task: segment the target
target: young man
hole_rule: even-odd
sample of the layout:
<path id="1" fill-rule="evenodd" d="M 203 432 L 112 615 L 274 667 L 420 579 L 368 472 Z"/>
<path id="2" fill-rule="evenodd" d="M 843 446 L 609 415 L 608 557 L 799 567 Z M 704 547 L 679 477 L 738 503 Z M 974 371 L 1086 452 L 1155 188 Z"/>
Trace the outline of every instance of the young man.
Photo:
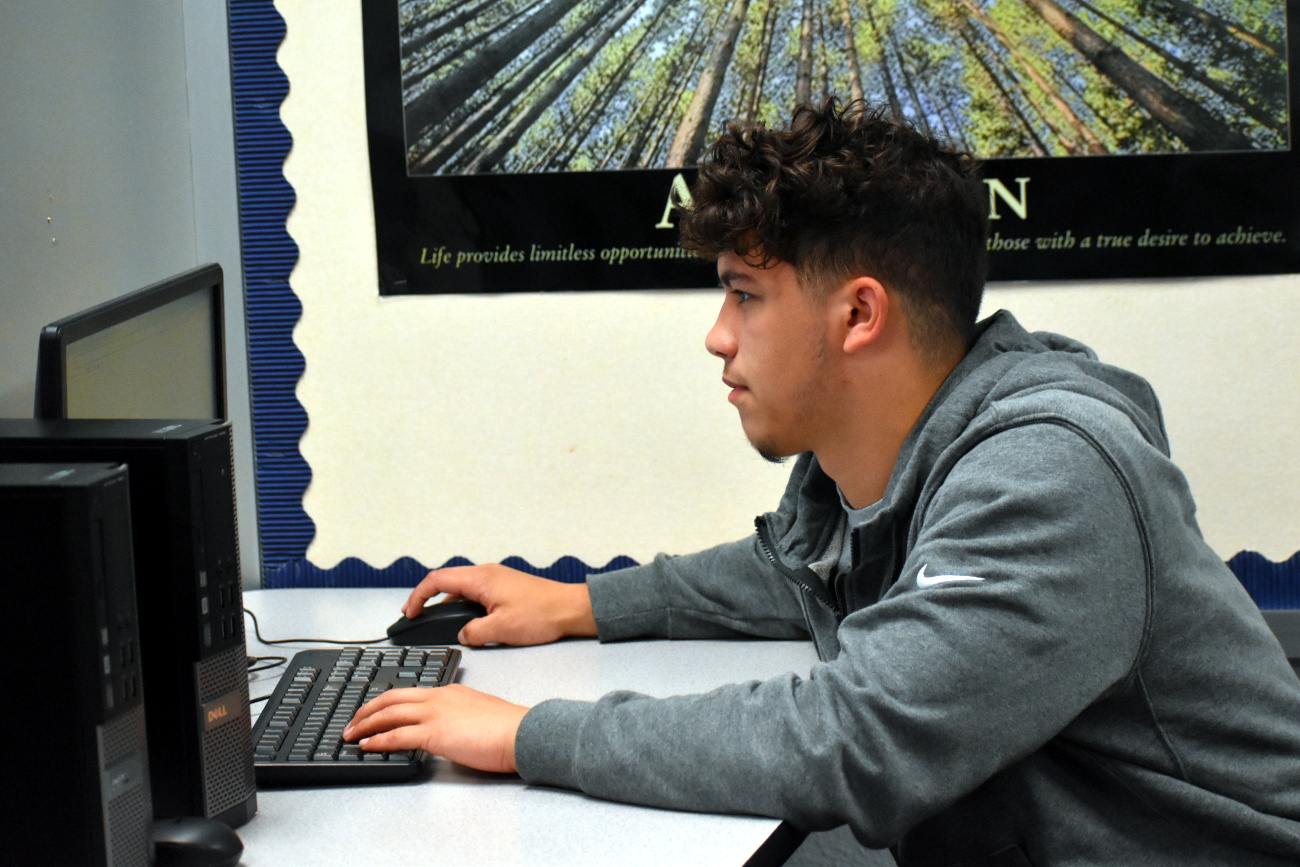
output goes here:
<path id="1" fill-rule="evenodd" d="M 982 293 L 986 202 L 974 162 L 877 113 L 830 104 L 797 109 L 789 129 L 733 128 L 709 151 L 683 229 L 683 245 L 717 261 L 726 301 L 708 339 L 749 442 L 771 460 L 798 455 L 786 493 L 749 539 L 564 586 L 494 566 L 433 571 L 414 591 L 404 610 L 411 616 L 436 592 L 460 594 L 481 601 L 490 613 L 463 628 L 463 643 L 536 644 L 564 636 L 704 638 L 739 634 L 812 639 L 822 660 L 810 673 L 665 700 L 618 692 L 594 703 L 550 701 L 528 710 L 462 687 L 389 693 L 361 709 L 347 734 L 373 750 L 419 747 L 470 765 L 614 799 L 679 808 L 776 816 L 809 830 L 847 824 L 866 846 L 891 846 L 901 865 L 1300 864 L 1300 683 L 1242 586 L 1200 537 L 1185 479 L 1171 462 L 1157 401 L 1143 379 L 1101 363 L 1086 347 L 1056 335 L 1027 333 L 1005 312 L 975 323 Z"/>

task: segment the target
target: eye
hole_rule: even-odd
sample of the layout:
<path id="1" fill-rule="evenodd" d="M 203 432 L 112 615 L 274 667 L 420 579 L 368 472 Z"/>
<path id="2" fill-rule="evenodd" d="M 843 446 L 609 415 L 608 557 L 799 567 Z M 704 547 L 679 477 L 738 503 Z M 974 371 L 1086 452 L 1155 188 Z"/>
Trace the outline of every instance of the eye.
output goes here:
<path id="1" fill-rule="evenodd" d="M 734 288 L 731 293 L 736 299 L 738 303 L 742 304 L 754 297 L 749 293 Z"/>

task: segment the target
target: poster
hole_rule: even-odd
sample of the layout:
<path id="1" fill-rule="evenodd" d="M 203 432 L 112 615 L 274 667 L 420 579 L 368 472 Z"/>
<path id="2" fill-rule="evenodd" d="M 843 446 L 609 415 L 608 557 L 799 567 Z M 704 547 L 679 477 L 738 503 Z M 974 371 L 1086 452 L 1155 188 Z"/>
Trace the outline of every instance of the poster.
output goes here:
<path id="1" fill-rule="evenodd" d="M 367 114 L 381 294 L 685 288 L 715 285 L 713 269 L 678 250 L 675 202 L 688 197 L 697 158 L 728 117 L 782 125 L 796 102 L 861 97 L 985 159 L 984 180 L 990 199 L 990 280 L 1046 280 L 1284 273 L 1300 271 L 1300 167 L 1291 146 L 1288 14 L 1285 0 L 454 0 L 363 0 Z"/>

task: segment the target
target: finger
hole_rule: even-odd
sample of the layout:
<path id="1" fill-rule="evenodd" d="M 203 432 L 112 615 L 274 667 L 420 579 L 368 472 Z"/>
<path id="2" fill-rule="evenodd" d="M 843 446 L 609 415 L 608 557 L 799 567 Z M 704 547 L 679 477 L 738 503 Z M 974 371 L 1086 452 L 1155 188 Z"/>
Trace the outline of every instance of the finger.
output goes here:
<path id="1" fill-rule="evenodd" d="M 415 586 L 402 606 L 403 614 L 409 617 L 414 617 L 423 607 L 427 600 L 442 591 L 438 588 L 438 584 L 441 579 L 441 575 L 445 570 L 436 569 L 431 571 Z"/>
<path id="2" fill-rule="evenodd" d="M 429 696 L 430 690 L 411 689 L 407 690 L 393 690 L 360 709 L 345 728 L 343 734 L 346 740 L 353 741 L 383 731 L 419 723 L 430 715 L 422 704 Z M 397 693 L 408 693 L 408 695 L 397 695 Z M 391 694 L 393 698 L 385 701 Z"/>
<path id="3" fill-rule="evenodd" d="M 391 689 L 365 703 L 356 711 L 345 732 L 351 729 L 359 723 L 390 707 L 397 704 L 414 702 L 424 700 L 427 696 L 427 689 L 415 688 Z"/>
<path id="4" fill-rule="evenodd" d="M 432 570 L 426 576 L 413 590 L 402 609 L 406 617 L 415 617 L 420 613 L 428 599 L 440 593 L 448 593 L 454 596 L 466 596 L 477 600 L 477 593 L 466 593 L 466 587 L 478 588 L 479 584 L 475 579 L 476 567 L 454 567 Z"/>
<path id="5" fill-rule="evenodd" d="M 456 567 L 448 569 L 436 569 L 429 572 L 413 590 L 402 607 L 403 613 L 408 617 L 416 617 L 430 598 L 447 591 L 448 583 L 455 580 Z"/>
<path id="6" fill-rule="evenodd" d="M 418 728 L 414 726 L 407 726 L 365 737 L 358 742 L 362 749 L 371 752 L 391 752 L 424 748 L 424 741 Z"/>
<path id="7" fill-rule="evenodd" d="M 496 635 L 499 616 L 489 614 L 471 620 L 465 623 L 458 635 L 458 642 L 464 646 L 477 647 L 499 640 Z"/>
<path id="8" fill-rule="evenodd" d="M 346 727 L 344 733 L 345 737 L 349 735 L 352 729 L 365 720 L 372 716 L 383 708 L 387 703 L 381 704 L 381 701 L 387 696 L 385 695 L 364 704 L 356 711 Z"/>

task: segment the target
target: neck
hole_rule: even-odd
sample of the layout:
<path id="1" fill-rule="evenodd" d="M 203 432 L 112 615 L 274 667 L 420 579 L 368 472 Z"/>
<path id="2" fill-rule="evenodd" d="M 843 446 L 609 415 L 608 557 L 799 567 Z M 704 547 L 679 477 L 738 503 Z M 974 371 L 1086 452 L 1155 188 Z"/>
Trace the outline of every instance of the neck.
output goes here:
<path id="1" fill-rule="evenodd" d="M 936 392 L 961 359 L 956 358 L 937 365 L 902 362 L 884 369 L 876 368 L 872 376 L 860 379 L 854 389 L 857 399 L 845 402 L 845 413 L 836 429 L 838 435 L 814 450 L 822 469 L 836 482 L 849 505 L 856 509 L 865 508 L 883 497 L 904 442 Z"/>

